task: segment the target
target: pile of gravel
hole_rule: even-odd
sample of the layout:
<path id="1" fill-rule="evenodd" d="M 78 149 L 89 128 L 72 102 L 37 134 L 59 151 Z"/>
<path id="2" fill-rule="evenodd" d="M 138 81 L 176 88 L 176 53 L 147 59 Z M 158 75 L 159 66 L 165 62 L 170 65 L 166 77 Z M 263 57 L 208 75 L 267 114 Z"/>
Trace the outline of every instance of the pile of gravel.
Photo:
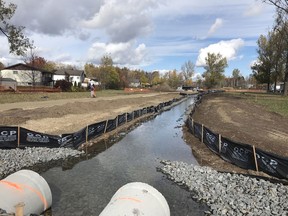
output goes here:
<path id="1" fill-rule="evenodd" d="M 202 167 L 194 165 L 189 165 L 183 162 L 160 161 L 164 166 L 159 168 L 161 172 L 167 175 L 169 179 L 182 186 L 187 187 L 194 199 L 205 203 L 210 207 L 210 211 L 205 213 L 209 215 L 263 215 L 288 215 L 288 187 L 278 183 L 276 184 L 260 179 L 256 179 L 238 174 L 220 173 L 208 167 Z"/>
<path id="2" fill-rule="evenodd" d="M 57 161 L 62 160 L 73 157 L 80 157 L 84 152 L 67 148 L 55 148 L 35 147 L 30 148 L 5 150 L 0 149 L 0 179 L 1 179 L 8 175 L 24 168 L 31 167 L 38 164 L 51 162 L 52 161 Z"/>

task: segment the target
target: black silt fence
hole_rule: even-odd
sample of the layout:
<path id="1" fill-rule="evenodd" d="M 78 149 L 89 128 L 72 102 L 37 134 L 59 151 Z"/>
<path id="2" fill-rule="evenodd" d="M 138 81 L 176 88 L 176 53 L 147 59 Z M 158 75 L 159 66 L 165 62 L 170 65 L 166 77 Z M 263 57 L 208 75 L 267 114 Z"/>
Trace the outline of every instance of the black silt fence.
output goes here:
<path id="1" fill-rule="evenodd" d="M 59 147 L 72 148 L 78 148 L 82 144 L 90 140 L 98 137 L 105 133 L 115 130 L 116 128 L 141 116 L 146 114 L 150 114 L 158 111 L 164 107 L 172 105 L 172 103 L 181 100 L 179 99 L 174 99 L 167 102 L 161 103 L 157 106 L 151 106 L 136 110 L 130 113 L 126 113 L 119 115 L 114 119 L 107 120 L 88 125 L 77 132 L 58 135 L 51 135 L 34 131 L 19 127 L 7 126 L 0 127 L 0 148 L 5 149 L 31 147 L 46 147 L 55 148 Z"/>
<path id="2" fill-rule="evenodd" d="M 262 171 L 274 177 L 288 179 L 288 158 L 279 156 L 275 154 L 258 149 L 251 145 L 237 142 L 231 140 L 227 138 L 223 137 L 219 134 L 215 133 L 206 127 L 201 124 L 196 122 L 190 117 L 186 120 L 186 125 L 191 133 L 208 147 L 212 151 L 217 154 L 223 159 L 244 169 L 249 169 L 258 171 Z M 201 101 L 201 98 L 198 100 Z"/>
<path id="3" fill-rule="evenodd" d="M 4 126 L 5 127 L 0 127 L 0 148 L 17 148 L 18 146 L 18 140 L 19 132 L 18 127 L 14 127 Z"/>

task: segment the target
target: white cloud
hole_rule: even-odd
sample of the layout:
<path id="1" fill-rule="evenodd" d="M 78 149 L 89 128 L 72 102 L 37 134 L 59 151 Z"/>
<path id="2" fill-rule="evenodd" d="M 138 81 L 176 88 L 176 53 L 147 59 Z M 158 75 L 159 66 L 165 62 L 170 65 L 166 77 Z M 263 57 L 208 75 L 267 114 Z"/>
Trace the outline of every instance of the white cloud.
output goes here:
<path id="1" fill-rule="evenodd" d="M 203 78 L 201 73 L 197 72 L 198 73 L 194 73 L 193 77 L 192 75 L 192 80 L 195 81 L 199 80 L 197 79 L 204 80 L 204 78 Z"/>
<path id="2" fill-rule="evenodd" d="M 153 27 L 152 21 L 148 12 L 157 7 L 158 3 L 156 0 L 143 0 L 139 1 L 131 0 L 122 0 L 120 4 L 119 1 L 113 0 L 106 0 L 105 3 L 101 7 L 98 13 L 95 13 L 92 19 L 88 19 L 82 22 L 83 26 L 89 28 L 103 28 L 110 37 L 112 42 L 126 42 L 134 39 L 140 36 L 143 36 L 148 34 L 152 31 Z"/>
<path id="3" fill-rule="evenodd" d="M 214 23 L 210 28 L 208 34 L 209 35 L 211 35 L 215 32 L 221 27 L 222 27 L 223 23 L 223 19 L 219 18 L 217 18 Z"/>
<path id="4" fill-rule="evenodd" d="M 206 58 L 208 53 L 216 53 L 214 54 L 220 53 L 222 56 L 227 58 L 227 60 L 231 60 L 236 58 L 237 52 L 244 44 L 244 40 L 240 39 L 234 39 L 227 41 L 221 41 L 218 43 L 212 44 L 205 48 L 200 49 L 198 57 L 196 62 L 196 66 L 204 66 L 205 64 L 205 58 Z"/>
<path id="5" fill-rule="evenodd" d="M 135 65 L 144 64 L 142 63 L 146 61 L 146 48 L 145 44 L 139 44 L 138 47 L 134 41 L 133 42 L 119 43 L 94 43 L 88 52 L 88 61 L 93 62 L 97 64 L 99 64 L 101 59 L 104 55 L 110 55 L 113 60 L 114 63 L 118 65 Z"/>
<path id="6" fill-rule="evenodd" d="M 49 35 L 62 35 L 67 32 L 80 35 L 80 37 L 83 35 L 82 30 L 78 23 L 82 20 L 91 16 L 97 11 L 98 12 L 103 0 L 94 1 L 96 0 L 87 0 L 83 1 L 75 0 L 60 0 L 62 1 L 50 0 L 43 1 L 33 0 L 26 1 L 20 0 L 7 0 L 7 4 L 9 2 L 15 3 L 17 5 L 17 9 L 15 15 L 12 20 L 17 25 L 25 26 L 27 30 Z"/>
<path id="7" fill-rule="evenodd" d="M 244 12 L 243 14 L 245 17 L 249 17 L 254 16 L 261 14 L 261 13 L 263 10 L 264 6 L 262 2 L 255 2 L 251 4 L 250 4 Z"/>

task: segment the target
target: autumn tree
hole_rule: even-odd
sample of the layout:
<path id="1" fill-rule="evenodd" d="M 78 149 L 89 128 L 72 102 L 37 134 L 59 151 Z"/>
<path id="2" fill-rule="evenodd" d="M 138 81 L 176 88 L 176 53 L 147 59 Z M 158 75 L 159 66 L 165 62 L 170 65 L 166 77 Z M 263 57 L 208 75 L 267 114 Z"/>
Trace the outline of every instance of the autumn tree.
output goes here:
<path id="1" fill-rule="evenodd" d="M 91 78 L 93 77 L 100 78 L 100 68 L 97 66 L 91 63 L 87 63 L 84 65 L 84 69 L 87 77 L 91 77 Z"/>
<path id="2" fill-rule="evenodd" d="M 152 80 L 151 78 L 151 84 L 153 85 L 157 85 L 163 83 L 163 79 L 161 79 L 159 71 L 153 71 L 151 75 Z"/>
<path id="3" fill-rule="evenodd" d="M 202 76 L 205 78 L 205 82 L 204 83 L 207 88 L 212 88 L 220 85 L 220 83 L 224 78 L 224 71 L 227 66 L 228 66 L 227 61 L 228 60 L 219 53 L 217 54 L 212 53 L 208 53 L 206 58 L 205 59 L 205 65 L 204 67 L 205 71 Z"/>
<path id="4" fill-rule="evenodd" d="M 35 48 L 30 47 L 29 51 L 27 51 L 24 55 L 24 60 L 25 64 L 30 66 L 31 68 L 31 69 L 23 73 L 23 76 L 26 78 L 24 79 L 28 81 L 33 85 L 31 86 L 35 87 L 37 83 L 41 82 L 41 73 L 36 66 L 37 61 L 37 57 L 35 53 Z"/>
<path id="5" fill-rule="evenodd" d="M 194 71 L 195 66 L 190 60 L 189 61 L 184 63 L 181 67 L 182 74 L 184 79 L 184 85 L 191 85 L 192 83 L 192 77 L 194 73 L 195 69 Z"/>
<path id="6" fill-rule="evenodd" d="M 6 36 L 8 40 L 10 52 L 11 53 L 18 55 L 24 55 L 28 48 L 30 48 L 32 43 L 29 40 L 24 34 L 23 32 L 24 28 L 23 26 L 16 26 L 10 23 L 11 18 L 12 18 L 15 13 L 17 7 L 14 3 L 9 3 L 9 5 L 6 5 L 4 1 L 0 0 L 0 32 Z"/>
<path id="7" fill-rule="evenodd" d="M 166 80 L 166 81 L 171 88 L 175 89 L 180 86 L 182 85 L 183 77 L 182 78 L 182 73 L 178 73 L 177 70 L 173 69 L 175 70 L 167 72 L 164 76 Z"/>
<path id="8" fill-rule="evenodd" d="M 101 59 L 100 72 L 100 78 L 101 84 L 103 89 L 110 88 L 115 89 L 119 88 L 120 84 L 120 80 L 119 75 L 113 65 L 113 61 L 112 57 L 108 55 L 104 55 Z"/>

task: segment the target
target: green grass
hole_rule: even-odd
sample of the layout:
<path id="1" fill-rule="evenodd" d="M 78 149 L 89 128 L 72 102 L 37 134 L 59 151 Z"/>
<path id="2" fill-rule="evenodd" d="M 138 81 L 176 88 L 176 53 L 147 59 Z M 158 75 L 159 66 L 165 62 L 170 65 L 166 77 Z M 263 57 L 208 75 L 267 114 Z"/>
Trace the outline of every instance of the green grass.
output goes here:
<path id="1" fill-rule="evenodd" d="M 254 103 L 260 105 L 264 107 L 268 110 L 272 112 L 274 112 L 280 114 L 280 115 L 288 117 L 288 98 L 287 96 L 285 97 L 281 95 L 272 94 L 266 93 L 252 93 L 246 92 L 248 93 L 227 93 L 235 96 L 240 97 L 248 100 L 248 102 Z"/>
<path id="2" fill-rule="evenodd" d="M 70 92 L 50 93 L 0 93 L 0 104 L 9 103 L 38 101 L 49 100 L 72 99 L 70 98 L 86 98 L 90 97 L 90 92 L 88 91 L 86 92 Z M 103 90 L 101 91 L 96 91 L 97 97 L 105 97 L 121 95 L 127 95 L 132 93 L 127 93 L 122 90 Z"/>

